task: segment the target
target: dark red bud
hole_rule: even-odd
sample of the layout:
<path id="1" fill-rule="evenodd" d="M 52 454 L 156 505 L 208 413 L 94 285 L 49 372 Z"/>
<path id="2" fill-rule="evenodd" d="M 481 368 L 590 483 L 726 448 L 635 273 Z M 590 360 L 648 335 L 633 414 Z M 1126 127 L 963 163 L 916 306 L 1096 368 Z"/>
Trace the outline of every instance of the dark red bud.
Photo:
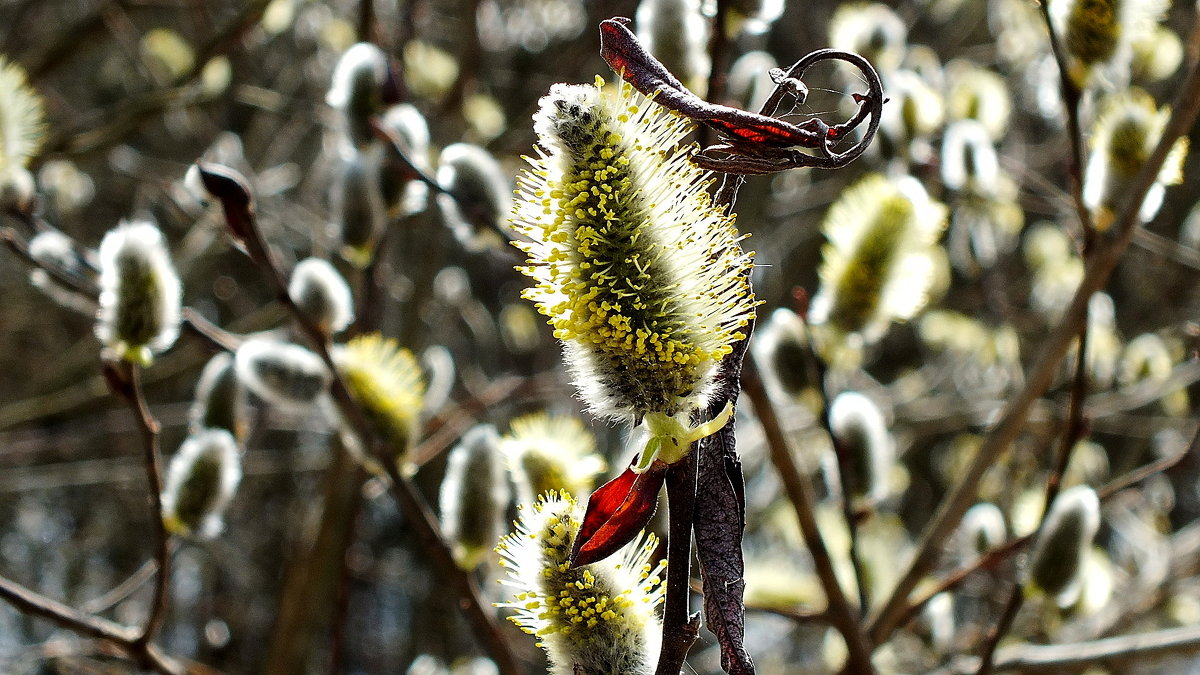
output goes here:
<path id="1" fill-rule="evenodd" d="M 636 474 L 630 466 L 620 475 L 599 488 L 591 495 L 581 528 L 575 539 L 570 559 L 571 566 L 575 567 L 599 561 L 611 555 L 630 542 L 644 529 L 656 510 L 658 495 L 664 482 L 668 465 L 656 459 L 644 473 Z"/>
<path id="2" fill-rule="evenodd" d="M 206 162 L 198 162 L 197 166 L 203 186 L 211 195 L 221 202 L 228 227 L 233 237 L 240 245 L 252 238 L 254 225 L 252 192 L 246 179 L 236 171 L 224 165 Z"/>

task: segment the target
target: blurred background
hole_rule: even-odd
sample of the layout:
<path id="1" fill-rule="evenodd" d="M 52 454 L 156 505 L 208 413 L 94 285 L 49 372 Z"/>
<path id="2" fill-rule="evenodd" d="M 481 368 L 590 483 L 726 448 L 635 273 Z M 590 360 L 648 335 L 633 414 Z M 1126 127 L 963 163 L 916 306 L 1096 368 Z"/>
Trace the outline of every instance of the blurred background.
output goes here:
<path id="1" fill-rule="evenodd" d="M 165 233 L 184 285 L 184 303 L 231 332 L 248 333 L 285 325 L 285 315 L 256 269 L 228 241 L 219 210 L 198 202 L 182 180 L 198 157 L 233 166 L 250 179 L 263 231 L 288 267 L 309 255 L 339 259 L 335 220 L 339 133 L 337 114 L 325 101 L 337 59 L 356 41 L 374 41 L 394 60 L 398 97 L 423 115 L 431 142 L 418 159 L 436 175 L 440 149 L 462 141 L 482 147 L 498 161 L 510 189 L 534 143 L 530 116 L 552 83 L 614 78 L 598 55 L 597 22 L 616 14 L 688 28 L 654 50 L 681 79 L 702 92 L 714 65 L 687 53 L 690 42 L 709 49 L 705 8 L 690 4 L 544 0 L 394 1 L 0 0 L 0 53 L 23 68 L 45 104 L 45 141 L 31 161 L 41 217 L 87 249 L 123 218 L 150 216 Z M 828 45 L 862 52 L 881 70 L 890 100 L 873 150 L 843 171 L 800 170 L 750 178 L 737 203 L 737 225 L 755 252 L 761 324 L 778 308 L 795 308 L 793 288 L 818 292 L 825 212 L 845 189 L 869 173 L 915 177 L 950 213 L 924 314 L 892 328 L 828 387 L 866 392 L 887 419 L 896 454 L 859 536 L 871 584 L 884 598 L 916 535 L 1030 365 L 1081 276 L 1057 76 L 1040 13 L 1025 0 L 916 0 L 894 3 L 724 2 L 727 44 L 716 63 L 726 103 L 755 109 L 770 89 L 766 70 Z M 441 590 L 396 506 L 381 486 L 358 475 L 347 496 L 330 483 L 334 436 L 321 416 L 289 415 L 256 404 L 244 459 L 244 478 L 217 540 L 180 542 L 162 647 L 225 672 L 412 672 L 492 673 L 451 597 Z M 0 267 L 0 573 L 56 599 L 132 624 L 145 616 L 149 585 L 109 604 L 104 595 L 141 569 L 153 552 L 136 422 L 103 383 L 90 308 L 38 288 L 24 263 L 5 250 Z M 507 424 L 525 413 L 581 414 L 549 330 L 521 295 L 520 254 L 440 201 L 429 199 L 393 217 L 379 257 L 384 283 L 373 307 L 375 326 L 418 354 L 439 345 L 451 355 L 456 376 L 448 405 L 462 405 L 431 429 L 433 458 L 415 478 L 435 504 L 449 446 L 473 423 Z M 1182 175 L 1092 307 L 1088 433 L 1076 451 L 1066 482 L 1096 485 L 1185 447 L 1192 435 L 1200 302 L 1200 219 L 1196 159 L 1188 155 Z M 1198 457 L 1192 457 L 1108 501 L 1084 599 L 1063 610 L 1049 600 L 1025 609 L 1012 633 L 1034 641 L 1077 640 L 1200 622 Z M 763 673 L 824 672 L 839 658 L 826 626 L 804 615 L 824 601 L 749 409 L 738 433 L 748 481 L 748 647 Z M 924 673 L 968 653 L 996 616 L 1004 567 L 961 586 L 952 605 L 897 632 L 880 668 Z M 1031 532 L 1068 395 L 1071 358 L 1005 459 L 984 480 L 979 499 L 996 503 L 1010 532 Z M 1118 75 L 1100 73 L 1084 98 L 1085 137 L 1106 93 L 1139 87 L 1167 105 L 1197 45 L 1188 41 L 1197 9 L 1181 2 L 1166 9 Z M 0 672 L 128 672 L 132 667 L 77 636 L 0 604 Z M 145 373 L 146 392 L 169 456 L 184 438 L 195 381 L 213 349 L 189 332 Z M 832 549 L 844 536 L 808 386 L 779 402 L 801 462 L 817 484 Z M 281 631 L 280 618 L 306 594 L 294 575 L 323 532 L 341 544 L 314 557 L 344 561 L 344 570 L 318 583 L 302 632 Z M 810 99 L 782 113 L 838 120 L 862 83 L 831 67 L 810 73 Z M 583 416 L 614 472 L 626 463 L 622 430 Z M 704 633 L 689 662 L 698 674 L 721 672 L 713 637 Z M 543 658 L 530 639 L 505 622 L 505 633 L 536 673 Z M 475 570 L 489 600 L 504 600 L 494 557 Z M 1136 665 L 1133 672 L 1178 672 L 1180 661 Z M 670 23 L 670 11 L 692 12 L 700 23 Z M 344 528 L 323 529 L 335 505 Z M 975 181 L 946 175 L 955 160 Z M 985 136 L 953 128 L 974 119 Z M 484 219 L 508 212 L 493 200 Z"/>

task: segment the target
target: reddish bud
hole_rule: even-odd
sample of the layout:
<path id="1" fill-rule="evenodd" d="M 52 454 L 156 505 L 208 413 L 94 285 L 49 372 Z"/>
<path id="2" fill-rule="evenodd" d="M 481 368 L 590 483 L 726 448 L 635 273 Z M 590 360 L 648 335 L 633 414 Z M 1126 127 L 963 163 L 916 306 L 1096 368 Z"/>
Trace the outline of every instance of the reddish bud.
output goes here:
<path id="1" fill-rule="evenodd" d="M 656 459 L 645 472 L 638 474 L 630 467 L 617 477 L 600 487 L 591 495 L 583 521 L 575 540 L 569 560 L 572 567 L 594 563 L 613 554 L 635 538 L 644 529 L 656 510 L 658 494 L 664 482 L 668 464 Z"/>
<path id="2" fill-rule="evenodd" d="M 200 180 L 205 190 L 221 203 L 227 224 L 234 239 L 241 245 L 252 238 L 254 225 L 253 202 L 248 181 L 240 174 L 227 166 L 206 162 L 197 162 L 197 167 Z"/>

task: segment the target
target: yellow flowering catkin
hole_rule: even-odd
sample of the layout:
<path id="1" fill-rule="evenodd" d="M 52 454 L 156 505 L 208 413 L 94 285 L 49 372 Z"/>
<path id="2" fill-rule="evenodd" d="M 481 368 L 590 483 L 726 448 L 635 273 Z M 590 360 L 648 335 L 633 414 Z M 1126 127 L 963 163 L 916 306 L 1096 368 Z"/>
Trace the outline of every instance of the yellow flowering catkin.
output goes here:
<path id="1" fill-rule="evenodd" d="M 529 264 L 521 270 L 537 283 L 525 293 L 555 329 L 583 398 L 595 412 L 615 418 L 639 418 L 649 413 L 674 415 L 705 405 L 719 361 L 743 335 L 755 305 L 746 275 L 753 258 L 742 252 L 732 216 L 715 206 L 705 190 L 711 177 L 689 163 L 689 149 L 677 146 L 690 129 L 689 123 L 665 112 L 622 83 L 613 96 L 605 93 L 599 78 L 594 86 L 554 84 L 534 118 L 540 146 L 530 168 L 520 178 L 513 220 L 516 230 L 533 241 L 514 244 L 528 254 Z"/>
<path id="2" fill-rule="evenodd" d="M 652 566 L 649 560 L 657 542 L 653 535 L 637 538 L 611 559 L 571 569 L 568 558 L 581 522 L 575 514 L 575 501 L 567 492 L 548 493 L 535 504 L 522 506 L 522 515 L 515 532 L 504 537 L 497 548 L 510 577 L 501 582 L 514 590 L 512 600 L 498 605 L 515 610 L 510 619 L 528 633 L 536 636 L 552 664 L 550 675 L 648 675 L 654 671 L 659 651 L 661 626 L 656 610 L 663 598 L 664 589 L 660 579 L 665 563 Z"/>

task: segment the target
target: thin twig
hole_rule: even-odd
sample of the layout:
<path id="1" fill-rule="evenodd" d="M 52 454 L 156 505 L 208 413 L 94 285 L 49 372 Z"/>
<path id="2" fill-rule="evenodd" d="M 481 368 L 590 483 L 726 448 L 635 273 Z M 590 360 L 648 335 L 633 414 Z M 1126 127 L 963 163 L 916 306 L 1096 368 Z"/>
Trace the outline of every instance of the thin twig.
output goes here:
<path id="1" fill-rule="evenodd" d="M 858 518 L 852 502 L 852 495 L 859 489 L 866 490 L 867 486 L 857 484 L 860 477 L 851 466 L 851 459 L 846 445 L 834 432 L 831 416 L 831 402 L 826 383 L 827 366 L 816 350 L 812 340 L 807 340 L 805 353 L 811 381 L 816 383 L 821 403 L 818 419 L 834 450 L 839 483 L 841 487 L 841 510 L 848 534 L 848 555 L 854 575 L 858 596 L 860 615 L 865 615 L 869 607 L 869 591 L 864 570 L 859 553 L 858 538 Z M 812 335 L 804 311 L 800 315 L 806 335 Z"/>
<path id="2" fill-rule="evenodd" d="M 1053 381 L 1059 364 L 1086 318 L 1086 310 L 1090 297 L 1106 283 L 1128 246 L 1138 225 L 1137 215 L 1146 193 L 1154 183 L 1165 160 L 1176 140 L 1190 129 L 1200 108 L 1200 70 L 1193 64 L 1172 107 L 1172 113 L 1158 144 L 1141 169 L 1131 189 L 1127 191 L 1109 235 L 1098 242 L 1094 253 L 1086 263 L 1084 276 L 1075 294 L 1055 329 L 1045 339 L 1041 354 L 1027 376 L 1025 387 L 1013 398 L 1004 415 L 987 437 L 966 471 L 962 474 L 924 530 L 912 559 L 890 596 L 870 624 L 870 638 L 877 643 L 887 639 L 893 631 L 913 589 L 935 564 L 942 544 L 974 500 L 980 480 L 1022 429 L 1028 412 Z"/>
<path id="3" fill-rule="evenodd" d="M 61 627 L 81 635 L 103 641 L 118 648 L 144 667 L 149 668 L 162 675 L 179 675 L 185 671 L 178 662 L 162 653 L 153 643 L 142 643 L 139 638 L 140 631 L 92 615 L 44 596 L 0 575 L 0 597 L 23 613 L 44 618 Z"/>
<path id="4" fill-rule="evenodd" d="M 144 563 L 125 580 L 106 593 L 84 603 L 80 607 L 81 611 L 91 614 L 98 614 L 106 611 L 127 598 L 137 591 L 155 575 L 158 569 L 156 558 L 151 558 Z M 171 538 L 170 542 L 172 554 L 178 545 L 177 540 Z"/>
<path id="5" fill-rule="evenodd" d="M 295 303 L 289 295 L 283 271 L 268 248 L 257 225 L 251 195 L 244 179 L 224 167 L 202 164 L 200 168 L 207 189 L 221 201 L 231 231 L 241 242 L 251 260 L 265 275 L 277 298 L 284 306 L 331 374 L 330 392 L 338 409 L 381 465 L 391 480 L 391 492 L 410 523 L 433 568 L 454 590 L 460 600 L 458 604 L 502 675 L 516 675 L 520 672 L 515 657 L 501 633 L 493 614 L 487 610 L 474 577 L 458 566 L 433 514 L 414 484 L 400 473 L 396 463 L 389 456 L 363 411 L 347 387 L 332 357 L 326 335 Z"/>
<path id="6" fill-rule="evenodd" d="M 484 213 L 485 206 L 480 203 L 466 201 L 440 184 L 406 154 L 406 142 L 394 131 L 381 122 L 378 118 L 372 117 L 369 121 L 372 129 L 379 139 L 390 144 L 405 167 L 415 178 L 430 188 L 434 193 L 444 195 L 453 200 L 464 216 L 472 216 L 466 219 L 472 224 L 480 222 L 488 229 L 500 235 L 503 240 L 524 239 L 524 235 L 505 230 L 497 220 L 489 214 Z M 516 250 L 510 247 L 504 247 L 509 255 L 517 255 Z"/>
<path id="7" fill-rule="evenodd" d="M 155 559 L 157 568 L 152 603 L 144 626 L 137 639 L 137 645 L 148 646 L 157 634 L 166 616 L 171 568 L 171 551 L 170 538 L 163 521 L 162 498 L 162 461 L 159 446 L 159 435 L 160 425 L 150 412 L 143 393 L 140 374 L 141 370 L 138 366 L 122 361 L 123 375 L 127 377 L 127 387 L 119 392 L 126 399 L 137 421 L 144 451 L 144 466 L 147 478 L 151 504 L 151 518 L 156 540 Z"/>
<path id="8" fill-rule="evenodd" d="M 1089 665 L 1102 664 L 1108 665 L 1156 656 L 1191 653 L 1200 650 L 1200 626 L 1187 626 L 1145 633 L 1106 638 L 1091 641 L 1054 645 L 1036 645 L 1028 644 L 1016 645 L 1000 650 L 995 667 L 996 671 L 1018 671 L 1023 673 L 1042 672 L 1056 673 L 1071 672 Z"/>
<path id="9" fill-rule="evenodd" d="M 1048 2 L 1039 3 L 1044 22 L 1049 32 L 1049 42 L 1058 68 L 1060 83 L 1060 91 L 1067 123 L 1067 133 L 1071 149 L 1067 168 L 1068 172 L 1070 192 L 1083 235 L 1083 249 L 1086 253 L 1094 243 L 1096 233 L 1089 210 L 1083 201 L 1083 169 L 1084 163 L 1083 140 L 1080 121 L 1079 109 L 1082 92 L 1070 75 L 1067 57 L 1051 16 Z"/>
<path id="10" fill-rule="evenodd" d="M 662 644 L 655 675 L 679 675 L 688 652 L 698 637 L 699 618 L 690 611 L 690 579 L 692 548 L 692 530 L 696 492 L 697 462 L 694 451 L 667 470 L 666 481 L 669 527 L 667 546 L 668 551 L 666 596 L 663 615 Z"/>
<path id="11" fill-rule="evenodd" d="M 1013 538 L 990 550 L 945 577 L 935 586 L 906 608 L 896 627 L 902 627 L 916 618 L 932 598 L 941 593 L 953 590 L 974 573 L 987 569 L 993 569 L 1002 562 L 1022 549 L 1032 540 L 1033 534 Z M 1190 454 L 1200 453 L 1200 427 L 1198 427 L 1190 444 L 1178 453 L 1148 463 L 1112 480 L 1095 491 L 1102 504 L 1119 493 L 1152 476 L 1157 475 L 1177 465 Z"/>
<path id="12" fill-rule="evenodd" d="M 57 153 L 78 154 L 104 149 L 137 128 L 146 120 L 180 102 L 192 103 L 201 102 L 206 95 L 192 84 L 201 74 L 211 59 L 233 48 L 241 35 L 252 27 L 265 10 L 270 0 L 248 0 L 232 18 L 196 49 L 192 66 L 175 78 L 167 88 L 155 88 L 130 96 L 116 109 L 103 116 L 105 122 L 97 127 L 72 133 L 57 135 L 47 141 L 43 154 Z M 81 30 L 94 30 L 95 21 L 81 25 Z M 76 43 L 70 43 L 69 48 L 78 52 Z M 108 3 L 105 8 L 119 6 L 119 3 Z M 102 12 L 96 16 L 102 22 Z"/>
<path id="13" fill-rule="evenodd" d="M 776 468 L 799 522 L 803 538 L 813 560 L 816 573 L 827 598 L 829 620 L 843 637 L 848 649 L 847 669 L 854 673 L 872 673 L 869 644 L 838 581 L 831 557 L 819 530 L 815 515 L 815 498 L 812 488 L 795 463 L 791 449 L 761 379 L 755 359 L 751 355 L 746 361 L 742 381 L 743 390 L 751 401 L 766 438 L 772 461 Z"/>

